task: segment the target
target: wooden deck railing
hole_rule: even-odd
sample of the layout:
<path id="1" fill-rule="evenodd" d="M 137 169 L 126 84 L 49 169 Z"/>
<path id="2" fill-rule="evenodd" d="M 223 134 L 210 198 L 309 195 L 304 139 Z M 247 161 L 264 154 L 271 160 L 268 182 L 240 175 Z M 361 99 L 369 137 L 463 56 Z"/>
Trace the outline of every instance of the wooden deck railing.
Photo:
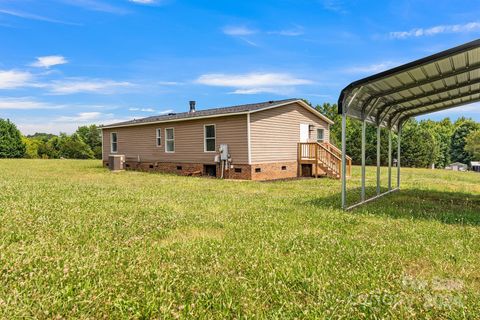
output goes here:
<path id="1" fill-rule="evenodd" d="M 337 147 L 329 142 L 323 142 L 322 145 L 326 146 L 329 150 L 335 154 L 341 159 L 342 155 L 342 151 Z M 351 175 L 352 159 L 350 156 L 346 155 L 347 169 L 347 176 L 350 177 Z"/>
<path id="2" fill-rule="evenodd" d="M 341 151 L 332 144 L 328 143 L 307 142 L 305 143 L 298 143 L 298 160 L 299 164 L 304 163 L 310 163 L 315 164 L 314 170 L 314 175 L 317 176 L 317 166 L 320 165 L 322 169 L 327 171 L 327 174 L 334 176 L 341 176 Z M 347 176 L 351 176 L 351 158 L 347 156 Z"/>

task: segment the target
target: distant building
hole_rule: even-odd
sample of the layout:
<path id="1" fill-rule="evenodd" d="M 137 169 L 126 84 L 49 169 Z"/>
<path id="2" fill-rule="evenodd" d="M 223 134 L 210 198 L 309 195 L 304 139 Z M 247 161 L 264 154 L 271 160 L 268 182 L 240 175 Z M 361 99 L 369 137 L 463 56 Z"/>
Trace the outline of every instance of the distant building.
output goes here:
<path id="1" fill-rule="evenodd" d="M 471 164 L 471 170 L 476 172 L 480 172 L 480 161 L 472 161 Z"/>
<path id="2" fill-rule="evenodd" d="M 444 168 L 447 170 L 460 171 L 467 171 L 468 169 L 468 165 L 458 162 L 456 162 L 451 164 Z"/>

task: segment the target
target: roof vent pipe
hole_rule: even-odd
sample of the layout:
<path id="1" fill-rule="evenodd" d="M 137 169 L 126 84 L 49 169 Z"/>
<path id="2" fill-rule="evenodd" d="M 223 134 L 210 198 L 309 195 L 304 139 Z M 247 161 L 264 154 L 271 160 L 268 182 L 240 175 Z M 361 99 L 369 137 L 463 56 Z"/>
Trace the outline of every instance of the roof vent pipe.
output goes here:
<path id="1" fill-rule="evenodd" d="M 196 102 L 195 101 L 191 101 L 189 102 L 190 106 L 190 111 L 191 113 L 195 112 L 195 106 Z"/>

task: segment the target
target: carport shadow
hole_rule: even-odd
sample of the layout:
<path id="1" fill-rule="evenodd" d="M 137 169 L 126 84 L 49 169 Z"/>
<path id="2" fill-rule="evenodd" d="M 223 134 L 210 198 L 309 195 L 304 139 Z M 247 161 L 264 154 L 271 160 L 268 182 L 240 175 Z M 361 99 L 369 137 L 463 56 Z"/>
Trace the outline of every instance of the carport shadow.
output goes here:
<path id="1" fill-rule="evenodd" d="M 404 189 L 387 195 L 376 200 L 358 207 L 348 212 L 355 214 L 370 214 L 388 216 L 395 218 L 400 218 L 426 220 L 434 220 L 448 224 L 471 225 L 480 225 L 480 195 L 473 195 L 468 193 L 439 191 L 419 189 Z M 336 207 L 340 206 L 340 192 L 329 197 L 319 198 L 308 201 L 310 205 L 325 207 Z M 359 201 L 360 188 L 348 189 L 348 204 L 350 205 Z M 375 188 L 367 188 L 367 195 L 372 196 L 375 192 Z"/>

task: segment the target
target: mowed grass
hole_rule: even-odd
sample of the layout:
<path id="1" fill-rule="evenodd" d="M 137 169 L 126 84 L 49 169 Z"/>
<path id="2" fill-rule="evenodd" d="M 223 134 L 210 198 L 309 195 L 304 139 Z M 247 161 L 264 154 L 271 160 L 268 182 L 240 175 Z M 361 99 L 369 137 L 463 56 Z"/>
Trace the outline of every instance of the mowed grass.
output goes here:
<path id="1" fill-rule="evenodd" d="M 480 319 L 480 174 L 412 169 L 403 169 L 402 190 L 351 212 L 339 210 L 340 181 L 328 179 L 312 179 L 271 182 L 232 181 L 135 172 L 110 173 L 97 161 L 46 160 L 0 160 L 0 318 L 205 318 L 389 318 Z M 354 167 L 354 177 L 349 182 L 349 202 L 358 200 L 359 170 Z M 374 193 L 374 168 L 368 168 L 369 195 Z M 382 186 L 386 186 L 386 169 L 382 168 Z"/>

